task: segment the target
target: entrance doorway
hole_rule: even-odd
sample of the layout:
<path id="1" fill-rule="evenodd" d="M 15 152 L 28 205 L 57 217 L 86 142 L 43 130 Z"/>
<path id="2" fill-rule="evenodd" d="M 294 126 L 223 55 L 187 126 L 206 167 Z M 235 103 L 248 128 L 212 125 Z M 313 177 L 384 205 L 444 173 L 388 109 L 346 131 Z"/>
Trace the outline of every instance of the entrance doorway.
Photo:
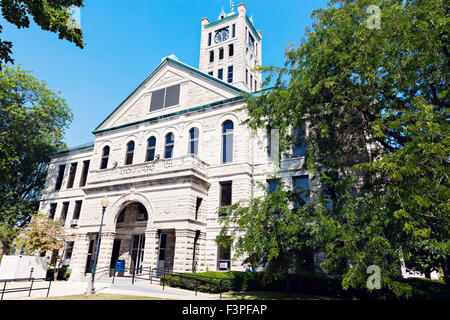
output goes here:
<path id="1" fill-rule="evenodd" d="M 131 256 L 131 270 L 136 269 L 135 273 L 137 274 L 141 274 L 142 272 L 142 267 L 144 254 L 145 238 L 145 234 L 140 234 L 136 235 L 133 235 L 132 243 Z"/>
<path id="2" fill-rule="evenodd" d="M 158 254 L 157 273 L 157 277 L 161 277 L 165 273 L 171 273 L 173 270 L 174 259 L 175 243 L 175 230 L 159 230 L 159 247 Z"/>
<path id="3" fill-rule="evenodd" d="M 97 245 L 98 235 L 98 233 L 96 233 L 90 235 L 90 239 L 88 253 L 87 257 L 85 270 L 85 274 L 90 273 L 92 273 L 93 266 L 95 257 L 95 253 Z"/>
<path id="4" fill-rule="evenodd" d="M 115 268 L 116 262 L 119 258 L 121 241 L 120 239 L 115 239 L 114 242 L 113 247 L 110 264 L 110 268 L 113 269 Z"/>

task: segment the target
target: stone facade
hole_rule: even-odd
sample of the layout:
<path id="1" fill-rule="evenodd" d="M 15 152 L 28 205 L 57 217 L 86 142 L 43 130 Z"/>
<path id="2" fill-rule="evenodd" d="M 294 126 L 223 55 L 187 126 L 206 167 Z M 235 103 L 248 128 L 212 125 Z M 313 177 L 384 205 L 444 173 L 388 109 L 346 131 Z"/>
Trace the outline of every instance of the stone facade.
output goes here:
<path id="1" fill-rule="evenodd" d="M 69 265 L 72 270 L 72 279 L 90 274 L 102 215 L 101 200 L 106 196 L 110 202 L 104 214 L 97 269 L 107 269 L 118 260 L 124 260 L 127 268 L 131 266 L 157 268 L 161 266 L 179 272 L 219 270 L 217 245 L 215 240 L 221 228 L 217 211 L 221 204 L 221 182 L 231 182 L 231 203 L 263 195 L 263 190 L 251 181 L 264 182 L 274 173 L 275 165 L 267 153 L 268 140 L 264 132 L 257 132 L 254 136 L 243 122 L 247 118 L 242 90 L 252 91 L 245 83 L 245 68 L 250 68 L 246 48 L 245 30 L 253 32 L 254 28 L 245 11 L 245 5 L 239 5 L 238 12 L 212 23 L 203 18 L 200 70 L 184 64 L 172 56 L 164 59 L 148 78 L 95 129 L 95 142 L 53 155 L 50 162 L 47 180 L 39 209 L 60 220 L 67 208 L 64 224 L 74 243 Z M 235 42 L 233 62 L 235 66 L 233 84 L 207 75 L 209 68 L 217 69 L 204 60 L 210 49 L 207 45 L 208 33 L 236 23 L 236 36 L 230 40 Z M 291 158 L 281 160 L 277 173 L 289 185 L 295 176 L 309 176 L 301 168 L 303 157 Z M 178 103 L 155 111 L 148 108 L 159 90 L 176 85 L 180 87 Z M 232 121 L 232 162 L 223 163 L 223 123 Z M 198 154 L 189 154 L 191 128 L 198 128 Z M 173 155 L 168 158 L 164 157 L 167 133 L 174 133 Z M 156 137 L 155 158 L 146 162 L 149 137 Z M 245 270 L 242 260 L 235 260 L 231 251 L 230 269 Z M 132 141 L 134 145 L 132 164 L 126 164 L 128 144 Z M 256 56 L 261 63 L 261 41 L 255 36 L 259 52 Z M 102 168 L 106 147 L 110 147 L 106 167 Z M 76 172 L 70 170 L 72 163 L 78 163 Z M 261 75 L 254 72 L 259 87 Z M 74 180 L 73 186 L 68 188 L 68 180 Z M 62 188 L 55 188 L 59 181 Z"/>

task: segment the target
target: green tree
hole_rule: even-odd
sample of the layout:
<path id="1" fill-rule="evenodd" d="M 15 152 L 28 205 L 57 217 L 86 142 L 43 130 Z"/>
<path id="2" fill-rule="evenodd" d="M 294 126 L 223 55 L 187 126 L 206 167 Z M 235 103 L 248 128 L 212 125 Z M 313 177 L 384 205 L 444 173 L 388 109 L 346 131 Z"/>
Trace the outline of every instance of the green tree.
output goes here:
<path id="1" fill-rule="evenodd" d="M 38 210 L 40 195 L 45 183 L 50 154 L 60 151 L 66 147 L 63 141 L 65 128 L 70 124 L 72 117 L 71 111 L 66 102 L 54 92 L 46 87 L 45 82 L 39 81 L 19 67 L 5 67 L 0 72 L 0 224 L 11 230 L 15 227 L 22 227 L 30 220 L 30 215 Z"/>
<path id="2" fill-rule="evenodd" d="M 0 241 L 3 245 L 2 250 L 4 255 L 11 254 L 11 250 L 12 250 L 11 244 L 12 244 L 17 235 L 17 230 L 5 224 L 0 224 Z"/>
<path id="3" fill-rule="evenodd" d="M 421 250 L 422 260 L 433 259 L 445 271 L 446 283 L 450 283 L 449 209 L 448 198 L 448 118 L 449 96 L 448 77 L 450 69 L 448 41 L 449 19 L 449 8 L 443 0 L 377 1 L 332 0 L 325 9 L 315 10 L 313 26 L 306 31 L 306 36 L 298 46 L 290 46 L 285 52 L 286 60 L 284 67 L 261 67 L 268 75 L 265 84 L 273 84 L 273 89 L 258 96 L 249 96 L 247 108 L 249 115 L 247 123 L 253 128 L 280 129 L 280 148 L 287 151 L 294 143 L 305 142 L 307 149 L 305 166 L 322 188 L 312 196 L 308 205 L 315 208 L 297 217 L 305 225 L 315 226 L 308 233 L 315 250 L 325 252 L 327 257 L 321 266 L 329 272 L 340 272 L 343 287 L 365 287 L 367 267 L 375 264 L 381 268 L 381 284 L 400 296 L 411 295 L 411 287 L 399 281 L 401 264 L 399 256 L 409 261 L 415 247 L 426 242 L 430 250 Z M 371 4 L 380 7 L 380 29 L 372 28 L 367 24 L 372 13 L 367 10 Z M 295 141 L 290 130 L 307 126 L 307 134 Z"/>
<path id="4" fill-rule="evenodd" d="M 80 7 L 84 6 L 83 0 L 59 0 L 45 1 L 41 0 L 37 1 L 21 0 L 0 0 L 1 13 L 4 19 L 18 28 L 29 28 L 31 17 L 34 21 L 41 29 L 57 33 L 60 39 L 64 39 L 74 43 L 80 48 L 84 47 L 82 32 L 80 28 L 74 28 L 71 22 L 71 16 L 68 9 L 73 6 Z M 15 62 L 11 57 L 13 44 L 9 41 L 2 41 L 0 38 L 0 70 L 2 63 Z M 2 32 L 3 26 L 0 24 L 0 35 Z"/>
<path id="5" fill-rule="evenodd" d="M 295 207 L 290 204 L 303 202 L 302 197 L 303 193 L 288 189 L 280 183 L 279 187 L 273 193 L 267 190 L 263 198 L 250 201 L 241 201 L 220 209 L 218 213 L 221 217 L 222 230 L 216 240 L 218 244 L 224 247 L 232 246 L 231 239 L 234 244 L 234 259 L 245 257 L 244 263 L 254 268 L 265 267 L 264 281 L 270 281 L 281 275 L 286 278 L 286 290 L 290 291 L 289 280 L 290 275 L 294 270 L 313 271 L 312 252 L 313 244 L 309 235 L 311 231 L 311 226 L 307 224 L 307 219 L 298 219 L 312 209 L 307 205 Z"/>

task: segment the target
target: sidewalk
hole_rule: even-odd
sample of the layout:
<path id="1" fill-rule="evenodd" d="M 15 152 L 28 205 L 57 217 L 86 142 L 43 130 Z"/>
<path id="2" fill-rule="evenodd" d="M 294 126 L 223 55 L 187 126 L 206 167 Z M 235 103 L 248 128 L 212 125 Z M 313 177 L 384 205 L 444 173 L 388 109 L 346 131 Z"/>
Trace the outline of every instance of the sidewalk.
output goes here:
<path id="1" fill-rule="evenodd" d="M 167 286 L 163 287 L 157 284 L 151 284 L 147 281 L 136 281 L 133 286 L 130 279 L 116 279 L 113 285 L 111 279 L 99 279 L 95 281 L 95 292 L 98 293 L 122 295 L 142 296 L 166 299 L 183 300 L 220 300 L 219 294 L 210 294 L 199 292 L 195 296 L 195 292 L 187 290 L 172 288 Z M 60 281 L 52 282 L 49 297 L 58 297 L 85 294 L 88 283 L 88 279 L 81 279 L 78 281 Z M 47 290 L 40 290 L 38 291 L 32 291 L 30 297 L 28 297 L 28 292 L 8 293 L 4 295 L 3 300 L 24 300 L 40 298 L 46 298 Z M 22 283 L 8 283 L 6 288 L 16 288 L 29 286 L 29 283 L 20 282 Z M 33 288 L 39 288 L 48 287 L 48 282 L 34 283 Z"/>

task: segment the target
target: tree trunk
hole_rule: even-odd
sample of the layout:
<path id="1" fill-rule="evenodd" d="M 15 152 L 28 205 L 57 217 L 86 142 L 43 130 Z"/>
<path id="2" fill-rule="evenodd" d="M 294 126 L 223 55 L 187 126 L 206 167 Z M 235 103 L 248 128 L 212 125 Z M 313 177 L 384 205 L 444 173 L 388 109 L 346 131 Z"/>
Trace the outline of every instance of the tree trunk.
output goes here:
<path id="1" fill-rule="evenodd" d="M 63 258 L 65 255 L 65 245 L 64 245 L 62 253 L 59 257 L 55 263 L 54 274 L 54 281 L 57 281 L 58 274 L 61 267 L 61 263 Z"/>
<path id="2" fill-rule="evenodd" d="M 286 292 L 289 293 L 290 293 L 290 276 L 288 271 L 286 274 Z"/>
<path id="3" fill-rule="evenodd" d="M 431 279 L 431 268 L 429 267 L 428 266 L 425 270 L 425 276 L 427 279 Z"/>

